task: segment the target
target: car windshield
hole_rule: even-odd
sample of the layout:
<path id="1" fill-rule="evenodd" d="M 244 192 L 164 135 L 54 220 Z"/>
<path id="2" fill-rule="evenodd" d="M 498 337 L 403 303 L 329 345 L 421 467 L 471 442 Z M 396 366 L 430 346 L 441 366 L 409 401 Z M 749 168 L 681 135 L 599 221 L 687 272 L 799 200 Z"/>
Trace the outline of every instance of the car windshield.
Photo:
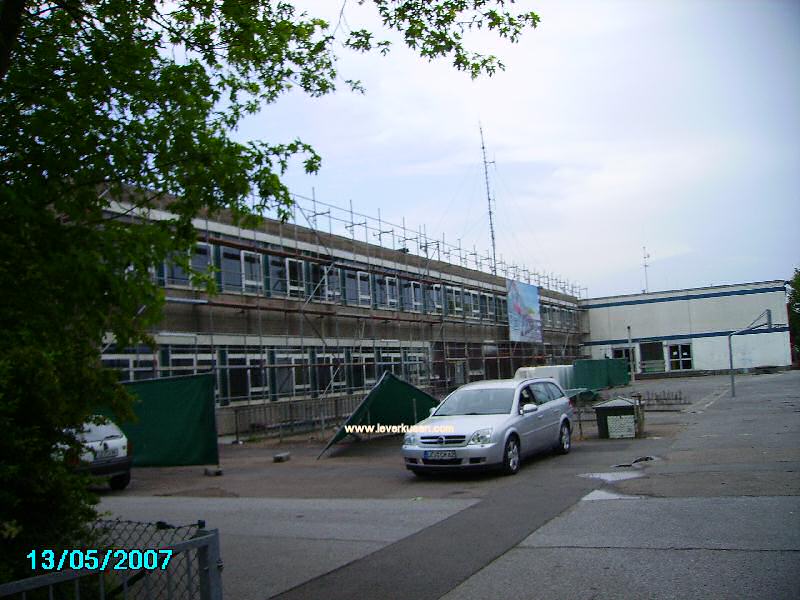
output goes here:
<path id="1" fill-rule="evenodd" d="M 510 413 L 514 398 L 514 388 L 485 388 L 481 389 L 467 389 L 457 390 L 447 397 L 435 412 L 435 416 L 465 415 L 478 414 L 506 414 Z"/>

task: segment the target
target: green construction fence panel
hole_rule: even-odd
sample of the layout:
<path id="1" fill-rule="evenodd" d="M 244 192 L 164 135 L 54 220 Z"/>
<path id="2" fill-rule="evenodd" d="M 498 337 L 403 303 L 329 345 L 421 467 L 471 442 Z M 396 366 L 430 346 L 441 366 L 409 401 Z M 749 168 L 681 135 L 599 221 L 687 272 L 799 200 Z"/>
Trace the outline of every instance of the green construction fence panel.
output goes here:
<path id="1" fill-rule="evenodd" d="M 629 362 L 625 359 L 606 359 L 608 374 L 609 387 L 622 386 L 628 385 L 630 381 L 630 367 Z"/>
<path id="2" fill-rule="evenodd" d="M 399 378 L 390 372 L 386 370 L 380 379 L 329 442 L 320 455 L 324 454 L 330 447 L 345 438 L 348 434 L 345 428 L 351 425 L 413 425 L 429 416 L 431 409 L 439 404 L 438 400 L 415 386 Z"/>
<path id="3" fill-rule="evenodd" d="M 597 390 L 611 387 L 628 385 L 629 379 L 628 362 L 624 359 L 605 359 L 593 360 L 583 359 L 574 361 L 574 386 Z"/>
<path id="4" fill-rule="evenodd" d="M 173 466 L 218 464 L 218 452 L 214 397 L 214 379 L 212 374 L 188 376 L 170 377 L 126 383 L 126 387 L 136 399 L 133 410 L 138 420 L 119 424 L 133 446 L 133 466 Z"/>

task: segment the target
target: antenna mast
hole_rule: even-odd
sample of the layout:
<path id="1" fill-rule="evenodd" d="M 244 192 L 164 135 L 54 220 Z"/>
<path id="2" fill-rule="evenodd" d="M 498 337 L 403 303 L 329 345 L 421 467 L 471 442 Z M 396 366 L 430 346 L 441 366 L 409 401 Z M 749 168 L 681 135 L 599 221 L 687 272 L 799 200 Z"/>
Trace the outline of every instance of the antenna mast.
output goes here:
<path id="1" fill-rule="evenodd" d="M 479 123 L 483 161 L 487 198 L 491 242 L 492 254 L 492 258 L 491 267 L 493 276 L 497 274 L 496 247 L 494 226 L 493 221 L 493 214 L 492 201 L 489 184 L 488 171 L 488 163 L 486 159 L 486 154 L 484 141 L 481 124 Z"/>
<path id="2" fill-rule="evenodd" d="M 647 270 L 649 266 L 648 259 L 650 258 L 650 254 L 646 252 L 646 248 L 647 247 L 643 246 L 643 263 L 645 279 L 645 287 L 644 292 L 647 293 L 649 292 L 648 274 Z"/>

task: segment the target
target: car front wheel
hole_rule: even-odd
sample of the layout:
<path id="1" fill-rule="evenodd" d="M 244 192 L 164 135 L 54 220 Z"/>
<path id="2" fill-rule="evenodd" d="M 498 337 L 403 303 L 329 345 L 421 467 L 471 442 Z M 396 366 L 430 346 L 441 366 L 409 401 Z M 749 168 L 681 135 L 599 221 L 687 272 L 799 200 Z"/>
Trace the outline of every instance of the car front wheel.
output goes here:
<path id="1" fill-rule="evenodd" d="M 514 475 L 519 471 L 520 465 L 520 447 L 517 438 L 512 436 L 508 440 L 506 443 L 504 454 L 503 470 L 506 475 Z"/>

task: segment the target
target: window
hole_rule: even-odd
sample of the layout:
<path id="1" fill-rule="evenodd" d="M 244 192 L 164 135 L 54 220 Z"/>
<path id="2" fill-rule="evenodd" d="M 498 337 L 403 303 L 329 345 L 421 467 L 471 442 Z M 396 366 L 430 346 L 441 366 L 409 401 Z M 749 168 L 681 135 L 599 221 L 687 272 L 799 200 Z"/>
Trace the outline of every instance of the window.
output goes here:
<path id="1" fill-rule="evenodd" d="M 346 370 L 343 362 L 339 358 L 332 354 L 317 354 L 316 359 L 317 379 L 316 384 L 318 393 L 329 393 L 333 390 L 342 389 L 346 384 Z"/>
<path id="2" fill-rule="evenodd" d="M 427 378 L 427 354 L 423 351 L 414 350 L 406 352 L 405 357 L 405 378 L 412 383 L 418 384 Z"/>
<path id="3" fill-rule="evenodd" d="M 110 369 L 116 370 L 120 381 L 128 381 L 131 379 L 130 368 L 130 358 L 104 358 L 101 360 L 103 367 Z"/>
<path id="4" fill-rule="evenodd" d="M 309 262 L 308 269 L 309 282 L 308 283 L 309 291 L 313 299 L 320 301 L 338 301 L 341 295 L 341 291 L 339 277 L 339 270 L 331 266 L 312 262 Z"/>
<path id="5" fill-rule="evenodd" d="M 232 400 L 239 400 L 250 397 L 249 391 L 247 367 L 247 361 L 246 357 L 240 356 L 228 356 L 227 363 L 229 390 L 228 397 Z"/>
<path id="6" fill-rule="evenodd" d="M 411 283 L 411 303 L 410 307 L 412 311 L 418 312 L 422 310 L 423 304 L 423 300 L 421 284 L 415 281 Z"/>
<path id="7" fill-rule="evenodd" d="M 468 317 L 472 317 L 472 299 L 471 292 L 465 290 L 463 293 L 463 304 L 464 314 Z"/>
<path id="8" fill-rule="evenodd" d="M 374 385 L 375 381 L 375 360 L 373 352 L 363 352 L 365 353 L 353 352 L 351 359 L 351 371 L 350 389 L 359 389 Z"/>
<path id="9" fill-rule="evenodd" d="M 386 302 L 389 307 L 398 307 L 398 302 L 399 296 L 398 281 L 397 277 L 392 276 L 388 276 L 385 278 L 386 282 Z"/>
<path id="10" fill-rule="evenodd" d="M 459 314 L 463 313 L 462 296 L 462 289 L 451 286 L 446 286 L 447 306 L 447 310 L 448 314 Z"/>
<path id="11" fill-rule="evenodd" d="M 261 396 L 265 395 L 268 391 L 266 365 L 266 361 L 260 357 L 256 358 L 248 358 L 250 367 L 249 372 L 249 383 L 251 393 Z"/>
<path id="12" fill-rule="evenodd" d="M 692 363 L 691 344 L 677 344 L 669 346 L 670 370 L 692 370 Z"/>
<path id="13" fill-rule="evenodd" d="M 309 373 L 309 360 L 306 358 L 293 358 L 292 362 L 294 366 L 294 376 L 295 392 L 302 392 L 310 390 Z"/>
<path id="14" fill-rule="evenodd" d="M 294 396 L 294 379 L 293 370 L 291 366 L 291 359 L 287 357 L 275 357 L 274 380 L 275 394 L 279 397 Z"/>
<path id="15" fill-rule="evenodd" d="M 388 306 L 387 301 L 387 295 L 386 278 L 382 275 L 376 274 L 373 275 L 374 283 L 375 305 L 382 308 Z"/>
<path id="16" fill-rule="evenodd" d="M 275 393 L 280 398 L 291 396 L 303 395 L 310 390 L 309 361 L 307 354 L 288 348 L 289 352 L 276 353 L 275 359 L 274 378 Z"/>
<path id="17" fill-rule="evenodd" d="M 442 289 L 440 284 L 433 284 L 432 286 L 426 285 L 426 291 L 427 295 L 426 302 L 428 312 L 436 314 L 441 314 L 443 306 Z"/>
<path id="18" fill-rule="evenodd" d="M 481 294 L 481 304 L 480 309 L 482 318 L 490 320 L 494 320 L 495 314 L 495 302 L 493 294 Z"/>
<path id="19" fill-rule="evenodd" d="M 245 292 L 254 293 L 260 293 L 262 289 L 262 281 L 263 277 L 262 264 L 262 258 L 260 254 L 244 251 L 241 254 L 242 271 L 244 282 L 244 288 Z"/>
<path id="20" fill-rule="evenodd" d="M 370 277 L 369 273 L 361 271 L 357 271 L 358 289 L 358 304 L 364 306 L 370 306 L 372 302 L 372 295 L 370 285 Z"/>
<path id="21" fill-rule="evenodd" d="M 497 297 L 497 314 L 499 322 L 507 322 L 507 302 L 506 298 L 501 297 Z"/>
<path id="22" fill-rule="evenodd" d="M 339 268 L 328 266 L 326 272 L 323 266 L 323 270 L 325 273 L 325 299 L 334 302 L 338 302 L 341 297 L 341 287 L 340 272 Z"/>
<path id="23" fill-rule="evenodd" d="M 287 292 L 286 264 L 284 259 L 280 257 L 268 256 L 269 268 L 269 280 L 270 287 L 269 291 L 271 296 L 285 296 Z"/>
<path id="24" fill-rule="evenodd" d="M 378 366 L 379 375 L 385 371 L 389 371 L 398 376 L 403 378 L 402 369 L 402 355 L 400 350 L 392 348 L 390 349 L 385 349 L 380 351 L 380 358 L 381 362 Z"/>
<path id="25" fill-rule="evenodd" d="M 465 314 L 469 317 L 477 319 L 481 317 L 481 307 L 480 305 L 481 301 L 480 294 L 475 291 L 467 291 L 465 294 Z"/>
<path id="26" fill-rule="evenodd" d="M 631 348 L 614 348 L 612 351 L 612 358 L 617 359 L 624 359 L 626 362 L 627 368 L 630 368 L 630 360 Z"/>
<path id="27" fill-rule="evenodd" d="M 552 383 L 548 382 L 544 384 L 549 392 L 552 399 L 558 399 L 563 397 L 564 395 L 559 387 Z"/>
<path id="28" fill-rule="evenodd" d="M 222 287 L 224 291 L 241 291 L 242 287 L 242 274 L 241 253 L 238 249 L 224 248 L 222 249 L 221 269 Z"/>
<path id="29" fill-rule="evenodd" d="M 518 405 L 518 409 L 521 414 L 524 405 L 534 403 L 534 397 L 528 385 L 520 390 L 520 395 Z"/>
<path id="30" fill-rule="evenodd" d="M 551 398 L 544 383 L 535 383 L 530 386 L 533 397 L 534 403 L 540 406 L 551 400 Z"/>
<path id="31" fill-rule="evenodd" d="M 358 304 L 358 289 L 357 274 L 355 271 L 347 270 L 345 272 L 345 299 L 348 304 Z"/>
<path id="32" fill-rule="evenodd" d="M 211 265 L 211 245 L 204 243 L 199 243 L 195 246 L 192 258 L 192 268 L 198 271 L 203 272 L 207 271 L 209 266 Z"/>
<path id="33" fill-rule="evenodd" d="M 567 311 L 568 319 L 568 327 L 573 330 L 577 330 L 578 320 L 578 315 L 577 311 L 571 309 Z"/>
<path id="34" fill-rule="evenodd" d="M 192 270 L 202 273 L 207 272 L 210 264 L 210 246 L 205 243 L 197 243 L 192 252 L 190 262 Z M 165 271 L 167 283 L 171 285 L 176 285 L 187 286 L 191 285 L 190 276 L 183 268 L 167 259 L 165 263 Z"/>
<path id="35" fill-rule="evenodd" d="M 286 268 L 288 276 L 287 283 L 288 295 L 291 297 L 305 297 L 305 281 L 303 269 L 304 265 L 303 261 L 295 259 L 287 258 L 286 261 Z"/>

